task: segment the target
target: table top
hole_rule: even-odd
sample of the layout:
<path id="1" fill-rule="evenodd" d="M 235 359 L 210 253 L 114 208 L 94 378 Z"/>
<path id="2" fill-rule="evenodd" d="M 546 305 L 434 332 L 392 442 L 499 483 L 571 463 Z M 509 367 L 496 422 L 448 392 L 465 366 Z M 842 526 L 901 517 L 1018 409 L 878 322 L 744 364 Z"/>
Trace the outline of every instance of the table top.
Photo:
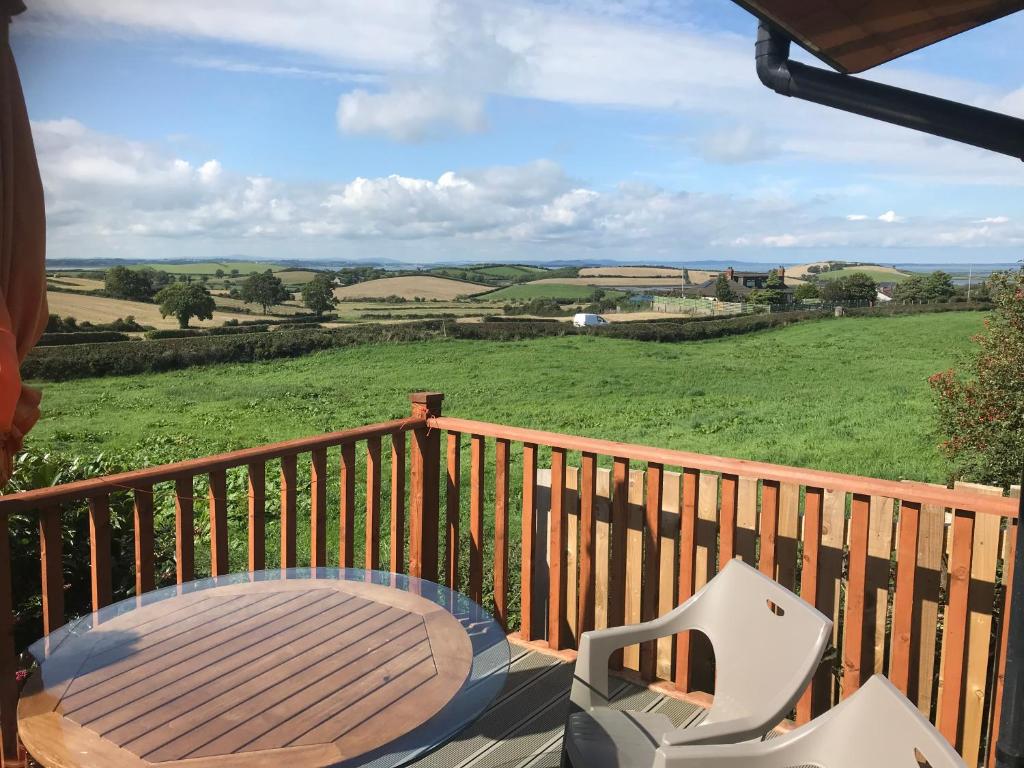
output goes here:
<path id="1" fill-rule="evenodd" d="M 89 615 L 40 640 L 30 649 L 40 666 L 26 684 L 18 709 L 20 737 L 31 755 L 48 768 L 142 768 L 151 766 L 204 768 L 358 766 L 398 766 L 444 743 L 472 722 L 502 689 L 510 653 L 501 627 L 469 598 L 438 585 L 402 575 L 349 569 L 286 569 L 218 577 L 147 593 Z"/>

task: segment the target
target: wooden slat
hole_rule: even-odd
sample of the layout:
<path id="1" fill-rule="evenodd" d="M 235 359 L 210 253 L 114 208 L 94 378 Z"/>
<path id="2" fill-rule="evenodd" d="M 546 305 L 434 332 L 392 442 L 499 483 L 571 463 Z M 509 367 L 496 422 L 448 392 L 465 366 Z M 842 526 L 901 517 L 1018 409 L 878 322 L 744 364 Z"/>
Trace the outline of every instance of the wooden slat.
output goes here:
<path id="1" fill-rule="evenodd" d="M 990 514 L 1017 517 L 1016 501 L 963 491 L 956 491 L 927 483 L 895 481 L 701 454 L 642 445 L 637 445 L 455 418 L 432 418 L 427 421 L 432 428 L 478 433 L 490 437 L 499 437 L 522 442 L 531 442 L 572 451 L 588 452 L 646 463 L 653 462 L 669 466 L 697 468 L 706 472 L 729 474 L 828 488 L 843 488 L 849 492 L 906 498 L 924 503 L 952 504 Z"/>
<path id="2" fill-rule="evenodd" d="M 509 519 L 509 480 L 510 446 L 509 441 L 498 438 L 495 447 L 495 512 L 494 535 L 495 542 L 494 553 L 494 616 L 499 623 L 507 632 L 508 628 L 508 561 L 509 533 L 508 527 Z"/>
<path id="3" fill-rule="evenodd" d="M 609 571 L 609 582 L 608 626 L 613 628 L 625 624 L 627 527 L 628 523 L 629 460 L 616 457 L 613 463 L 612 480 L 611 533 L 611 555 Z M 623 649 L 618 649 L 612 655 L 610 664 L 613 669 L 621 669 L 623 665 Z"/>
<path id="4" fill-rule="evenodd" d="M 894 517 L 893 512 L 894 501 L 891 497 L 871 497 L 869 532 L 868 537 L 868 557 L 865 580 L 864 651 L 861 668 L 864 677 L 885 673 L 886 628 L 888 616 Z"/>
<path id="5" fill-rule="evenodd" d="M 817 606 L 821 573 L 820 555 L 823 518 L 824 492 L 822 488 L 807 487 L 805 493 L 803 524 L 803 546 L 800 597 L 811 605 Z M 812 720 L 814 700 L 812 687 L 808 687 L 798 701 L 796 708 L 796 722 L 799 726 Z"/>
<path id="6" fill-rule="evenodd" d="M 327 451 L 322 447 L 311 452 L 310 471 L 310 567 L 315 569 L 327 567 L 327 526 L 326 522 L 327 514 Z"/>
<path id="7" fill-rule="evenodd" d="M 226 472 L 218 470 L 210 473 L 209 478 L 209 505 L 211 560 L 211 576 L 226 575 L 229 571 L 228 546 Z"/>
<path id="8" fill-rule="evenodd" d="M 739 478 L 733 475 L 722 476 L 719 524 L 719 531 L 718 570 L 722 568 L 736 555 L 736 546 L 739 486 Z"/>
<path id="9" fill-rule="evenodd" d="M 367 439 L 366 448 L 365 550 L 364 555 L 365 567 L 370 570 L 378 570 L 380 562 L 381 488 L 381 439 L 378 435 Z"/>
<path id="10" fill-rule="evenodd" d="M 756 477 L 739 477 L 737 488 L 737 507 L 735 545 L 734 555 L 742 558 L 745 563 L 752 566 L 757 564 L 758 499 L 759 483 Z"/>
<path id="11" fill-rule="evenodd" d="M 470 517 L 469 597 L 478 604 L 482 602 L 483 588 L 484 526 L 484 476 L 486 464 L 484 437 L 473 434 L 471 441 Z"/>
<path id="12" fill-rule="evenodd" d="M 580 497 L 580 537 L 579 580 L 577 620 L 577 634 L 594 629 L 595 605 L 595 572 L 594 568 L 595 546 L 595 512 L 597 472 L 596 455 L 588 453 L 581 456 L 582 463 L 579 493 Z"/>
<path id="13" fill-rule="evenodd" d="M 266 511 L 266 471 L 264 462 L 255 462 L 249 464 L 247 468 L 248 482 L 248 566 L 249 572 L 263 570 L 266 566 L 266 531 L 265 527 Z"/>
<path id="14" fill-rule="evenodd" d="M 781 483 L 779 487 L 779 507 L 776 546 L 776 559 L 775 580 L 791 591 L 795 591 L 796 583 L 799 522 L 799 505 L 800 487 L 790 483 Z"/>
<path id="15" fill-rule="evenodd" d="M 765 481 L 762 485 L 762 493 L 760 523 L 760 549 L 758 565 L 760 572 L 770 578 L 775 578 L 776 572 L 776 553 L 779 517 L 779 484 L 773 481 Z"/>
<path id="16" fill-rule="evenodd" d="M 18 757 L 17 719 L 18 689 L 16 678 L 16 658 L 14 630 L 13 597 L 11 591 L 12 579 L 8 517 L 6 513 L 0 513 L 0 760 L 5 765 L 9 764 L 14 765 Z"/>
<path id="17" fill-rule="evenodd" d="M 109 506 L 109 497 L 105 495 L 89 498 L 90 552 L 90 579 L 93 611 L 98 611 L 112 602 L 111 532 Z"/>
<path id="18" fill-rule="evenodd" d="M 968 598 L 968 612 L 965 672 L 960 753 L 968 765 L 977 765 L 983 761 L 981 746 L 986 710 L 991 652 L 993 609 L 995 601 L 996 572 L 999 558 L 1001 519 L 990 515 L 980 515 L 975 519 Z M 956 487 L 1002 496 L 1001 489 L 957 482 Z"/>
<path id="19" fill-rule="evenodd" d="M 192 478 L 178 478 L 175 482 L 175 512 L 176 580 L 179 585 L 195 579 L 194 559 L 195 539 L 194 498 L 194 486 Z"/>
<path id="20" fill-rule="evenodd" d="M 995 765 L 995 746 L 1000 736 L 1000 729 L 1005 680 L 1007 650 L 1010 628 L 1008 617 L 1012 608 L 1011 587 L 1013 583 L 1016 548 L 1019 520 L 1008 520 L 1004 533 L 1003 544 L 1003 569 L 999 610 L 1001 628 L 996 665 L 996 677 L 993 695 L 994 699 L 990 729 L 988 764 L 989 768 Z M 1019 486 L 1011 489 L 1011 496 L 1019 497 L 1023 490 Z"/>
<path id="21" fill-rule="evenodd" d="M 664 467 L 653 463 L 648 465 L 646 476 L 646 500 L 644 525 L 643 582 L 641 596 L 641 621 L 652 621 L 658 615 L 661 568 L 661 556 L 660 551 L 661 541 L 662 499 L 664 487 Z M 651 681 L 656 677 L 657 657 L 657 644 L 655 640 L 641 644 L 640 655 L 640 671 L 643 679 Z"/>
<path id="22" fill-rule="evenodd" d="M 896 581 L 893 599 L 891 655 L 889 674 L 890 681 L 906 695 L 908 694 L 911 668 L 911 646 L 913 625 L 915 582 L 921 505 L 911 502 L 901 501 L 899 510 L 896 573 Z"/>
<path id="23" fill-rule="evenodd" d="M 64 625 L 64 587 L 61 518 L 60 509 L 56 505 L 39 510 L 39 519 L 42 613 L 44 634 L 49 634 Z"/>
<path id="24" fill-rule="evenodd" d="M 390 569 L 392 573 L 405 573 L 405 488 L 406 472 L 405 467 L 406 437 L 404 432 L 396 432 L 391 434 L 391 485 L 390 489 L 391 507 L 391 518 L 389 547 L 390 551 Z"/>
<path id="25" fill-rule="evenodd" d="M 818 572 L 816 606 L 822 613 L 833 620 L 832 644 L 836 649 L 840 648 L 839 636 L 842 606 L 841 597 L 845 536 L 845 514 L 846 492 L 841 490 L 825 489 L 821 522 L 820 548 L 818 558 Z M 823 664 L 814 678 L 812 685 L 812 712 L 815 716 L 829 709 L 835 702 L 835 683 L 831 665 Z"/>
<path id="26" fill-rule="evenodd" d="M 665 615 L 676 607 L 676 589 L 678 581 L 676 570 L 678 541 L 680 527 L 681 473 L 668 471 L 664 473 L 664 486 L 662 494 L 661 519 L 658 615 Z M 673 662 L 673 636 L 657 640 L 657 677 L 663 680 L 672 680 Z"/>
<path id="27" fill-rule="evenodd" d="M 564 495 L 564 512 L 566 545 L 564 552 L 564 562 L 566 573 L 566 596 L 565 609 L 567 629 L 567 647 L 576 647 L 578 640 L 578 583 L 577 576 L 579 568 L 579 489 L 580 473 L 578 467 L 566 466 L 566 487 Z"/>
<path id="28" fill-rule="evenodd" d="M 339 465 L 339 568 L 354 568 L 355 554 L 355 492 L 356 470 L 355 443 L 348 443 L 341 446 Z"/>
<path id="29" fill-rule="evenodd" d="M 611 470 L 600 468 L 596 472 L 596 495 L 594 515 L 594 629 L 602 629 L 608 626 L 609 597 L 610 592 L 611 536 Z"/>
<path id="30" fill-rule="evenodd" d="M 281 456 L 280 465 L 280 530 L 281 534 L 280 555 L 280 568 L 296 568 L 296 561 L 297 485 L 297 461 L 294 455 Z"/>
<path id="31" fill-rule="evenodd" d="M 446 442 L 446 508 L 444 550 L 444 583 L 454 589 L 459 589 L 459 569 L 461 486 L 461 434 L 448 432 Z"/>
<path id="32" fill-rule="evenodd" d="M 678 586 L 677 600 L 681 605 L 695 593 L 696 533 L 697 508 L 699 504 L 700 484 L 700 474 L 698 470 L 686 468 L 683 473 L 682 486 L 682 500 L 680 511 Z M 678 635 L 676 639 L 674 681 L 676 688 L 683 692 L 689 692 L 691 688 L 691 634 L 688 632 Z"/>
<path id="33" fill-rule="evenodd" d="M 870 498 L 859 494 L 854 494 L 851 501 L 850 538 L 844 628 L 843 632 L 841 696 L 845 698 L 860 688 L 863 678 L 862 667 L 863 657 L 866 575 L 868 552 L 868 535 L 870 523 Z"/>
<path id="34" fill-rule="evenodd" d="M 968 610 L 968 603 L 975 522 L 974 512 L 958 509 L 954 511 L 952 529 L 952 547 L 949 571 L 949 583 L 947 604 L 943 619 L 943 644 L 944 648 L 943 673 L 942 708 L 937 717 L 939 730 L 951 744 L 957 745 L 961 716 Z"/>
<path id="35" fill-rule="evenodd" d="M 916 572 L 914 582 L 914 595 L 910 661 L 910 678 L 908 684 L 908 698 L 915 702 L 926 717 L 931 717 L 932 703 L 935 694 L 934 683 L 939 615 L 940 580 L 944 553 L 945 521 L 945 510 L 941 506 L 923 505 L 920 509 Z"/>
<path id="36" fill-rule="evenodd" d="M 537 465 L 537 448 L 535 444 L 525 443 L 523 447 L 523 468 L 521 529 L 521 572 L 520 576 L 521 592 L 521 604 L 520 633 L 523 639 L 530 640 L 536 639 L 536 633 L 532 620 L 533 605 L 532 601 L 534 577 L 536 542 L 535 531 L 536 519 Z"/>
<path id="37" fill-rule="evenodd" d="M 695 536 L 696 550 L 695 554 L 694 591 L 700 590 L 717 572 L 717 534 L 719 477 L 713 474 L 701 473 L 700 480 Z M 711 693 L 714 685 L 714 658 L 712 646 L 706 636 L 701 633 L 691 633 L 690 647 L 691 679 L 691 689 Z"/>
<path id="38" fill-rule="evenodd" d="M 640 470 L 630 470 L 629 477 L 627 515 L 626 560 L 624 588 L 625 592 L 625 625 L 637 625 L 641 620 L 641 598 L 643 574 L 644 519 L 644 472 Z M 640 664 L 639 646 L 634 644 L 623 648 L 623 665 L 627 669 L 639 672 Z"/>
<path id="39" fill-rule="evenodd" d="M 135 554 L 135 584 L 136 596 L 155 589 L 154 564 L 153 490 L 151 486 L 135 489 L 133 511 Z"/>
<path id="40" fill-rule="evenodd" d="M 551 511 L 549 520 L 550 532 L 548 560 L 549 569 L 548 622 L 548 644 L 551 649 L 558 650 L 565 648 L 568 631 L 566 620 L 566 590 L 567 576 L 565 564 L 566 535 L 565 516 L 566 460 L 565 450 L 553 448 L 551 462 Z"/>

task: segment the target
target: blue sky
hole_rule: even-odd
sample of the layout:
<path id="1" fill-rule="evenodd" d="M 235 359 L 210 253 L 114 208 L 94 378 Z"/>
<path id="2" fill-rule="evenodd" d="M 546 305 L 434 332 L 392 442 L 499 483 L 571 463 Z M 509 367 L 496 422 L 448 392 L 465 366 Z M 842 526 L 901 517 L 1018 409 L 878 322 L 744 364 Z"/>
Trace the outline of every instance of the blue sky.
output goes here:
<path id="1" fill-rule="evenodd" d="M 160 0 L 37 0 L 15 23 L 13 35 L 47 192 L 51 257 L 402 259 L 407 261 L 613 259 L 638 262 L 720 260 L 796 263 L 825 257 L 900 262 L 1015 262 L 1024 244 L 1024 166 L 1018 161 L 777 96 L 760 86 L 752 67 L 754 19 L 727 0 L 551 0 L 529 3 L 470 0 Z M 1020 13 L 867 73 L 877 79 L 1024 116 L 1024 15 Z"/>

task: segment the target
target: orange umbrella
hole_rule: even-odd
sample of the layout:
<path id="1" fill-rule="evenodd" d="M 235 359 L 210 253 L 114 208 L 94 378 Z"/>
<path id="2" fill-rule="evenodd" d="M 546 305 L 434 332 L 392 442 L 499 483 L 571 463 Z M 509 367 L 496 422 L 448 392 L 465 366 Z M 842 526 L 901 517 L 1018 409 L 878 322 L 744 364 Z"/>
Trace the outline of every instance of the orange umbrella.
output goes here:
<path id="1" fill-rule="evenodd" d="M 25 10 L 20 0 L 0 0 L 0 13 L 5 17 L 0 24 L 0 185 L 0 341 L 0 487 L 9 479 L 14 454 L 21 449 L 24 436 L 38 420 L 40 392 L 22 385 L 19 368 L 21 362 L 45 329 L 48 316 L 45 271 L 45 217 L 43 192 L 22 88 L 9 42 L 10 17 Z"/>

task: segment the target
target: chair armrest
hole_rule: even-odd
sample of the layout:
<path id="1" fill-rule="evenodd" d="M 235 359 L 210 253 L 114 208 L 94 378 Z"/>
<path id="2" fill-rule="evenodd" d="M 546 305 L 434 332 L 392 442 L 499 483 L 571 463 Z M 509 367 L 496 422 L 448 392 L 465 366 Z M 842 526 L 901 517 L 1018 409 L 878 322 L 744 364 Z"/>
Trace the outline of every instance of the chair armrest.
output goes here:
<path id="1" fill-rule="evenodd" d="M 667 732 L 662 739 L 662 745 L 667 747 L 724 744 L 732 744 L 754 740 L 760 740 L 766 731 L 764 724 L 754 718 L 744 717 L 721 722 L 699 724 L 690 728 L 680 728 Z"/>
<path id="2" fill-rule="evenodd" d="M 653 768 L 676 768 L 680 766 L 698 766 L 710 768 L 748 768 L 755 765 L 765 768 L 774 768 L 776 761 L 771 759 L 775 751 L 769 742 L 745 742 L 737 744 L 667 747 L 663 746 L 657 750 Z"/>
<path id="3" fill-rule="evenodd" d="M 594 706 L 607 706 L 609 696 L 608 661 L 613 652 L 628 645 L 654 640 L 692 628 L 690 619 L 695 603 L 688 601 L 661 617 L 641 624 L 584 632 L 580 639 L 570 700 L 571 708 L 577 708 L 584 711 Z"/>

